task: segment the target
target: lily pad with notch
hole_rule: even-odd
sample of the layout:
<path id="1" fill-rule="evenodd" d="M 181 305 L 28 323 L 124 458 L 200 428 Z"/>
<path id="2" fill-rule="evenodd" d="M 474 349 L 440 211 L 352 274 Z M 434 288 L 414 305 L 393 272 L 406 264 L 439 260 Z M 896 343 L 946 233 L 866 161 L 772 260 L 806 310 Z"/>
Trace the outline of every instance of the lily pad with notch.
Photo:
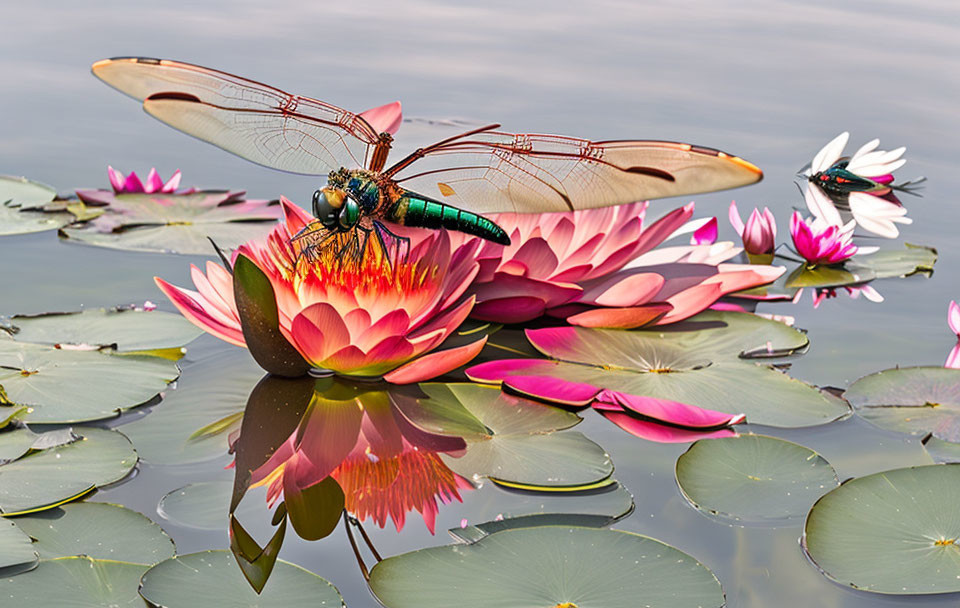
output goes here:
<path id="1" fill-rule="evenodd" d="M 960 463 L 912 467 L 882 472 L 851 480 L 823 496 L 811 509 L 806 520 L 802 544 L 809 558 L 830 580 L 862 591 L 900 595 L 960 592 L 960 522 L 956 507 L 960 499 Z"/>
<path id="2" fill-rule="evenodd" d="M 22 177 L 0 176 L 0 236 L 32 233 L 61 228 L 73 221 L 73 215 L 63 212 L 48 212 L 42 208 L 56 197 L 56 190 L 49 186 Z"/>
<path id="3" fill-rule="evenodd" d="M 675 469 L 678 486 L 686 499 L 696 508 L 712 514 L 742 522 L 778 523 L 804 516 L 815 501 L 826 492 L 838 485 L 839 480 L 832 466 L 818 454 L 803 446 L 777 438 L 759 435 L 745 434 L 734 437 L 702 440 L 693 443 L 687 451 L 678 458 Z"/>
<path id="4" fill-rule="evenodd" d="M 654 608 L 719 608 L 725 605 L 724 595 L 717 577 L 694 558 L 653 538 L 616 530 L 560 526 L 542 526 L 495 532 L 474 543 L 429 548 L 388 558 L 375 565 L 370 574 L 370 589 L 386 608 L 485 608 L 495 606 L 513 606 L 634 608 L 639 605 Z"/>
<path id="5" fill-rule="evenodd" d="M 8 402 L 5 407 L 27 406 L 31 409 L 23 415 L 23 420 L 30 423 L 72 423 L 116 417 L 122 411 L 142 404 L 154 398 L 180 375 L 175 362 L 156 357 L 136 357 L 115 355 L 104 351 L 67 350 L 46 345 L 18 342 L 6 336 L 0 336 L 0 384 Z M 4 409 L 0 405 L 0 416 Z"/>
<path id="6" fill-rule="evenodd" d="M 100 608 L 107 606 L 114 608 L 142 608 L 143 601 L 137 592 L 138 582 L 147 569 L 145 565 L 95 559 L 85 556 L 77 556 L 51 560 L 42 560 L 36 569 L 7 579 L 0 579 L 0 586 L 3 590 L 5 608 L 23 608 L 41 606 L 69 606 L 73 608 Z"/>
<path id="7" fill-rule="evenodd" d="M 30 451 L 12 462 L 0 466 L 0 514 L 7 516 L 24 514 L 50 509 L 85 495 L 97 487 L 116 482 L 124 478 L 137 464 L 137 455 L 128 439 L 117 431 L 86 427 L 74 427 L 75 440 L 45 449 Z M 0 444 L 17 440 L 16 435 L 30 432 L 22 429 L 0 433 Z"/>
<path id="8" fill-rule="evenodd" d="M 11 520 L 0 519 L 0 573 L 9 575 L 26 571 L 36 567 L 40 557 L 33 545 L 31 538 Z"/>

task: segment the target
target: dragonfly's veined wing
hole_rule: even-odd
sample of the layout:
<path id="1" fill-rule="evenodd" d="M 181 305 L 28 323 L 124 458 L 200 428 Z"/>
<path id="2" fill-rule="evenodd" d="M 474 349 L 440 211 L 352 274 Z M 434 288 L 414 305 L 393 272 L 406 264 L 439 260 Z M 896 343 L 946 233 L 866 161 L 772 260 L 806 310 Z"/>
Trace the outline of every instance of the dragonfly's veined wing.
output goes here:
<path id="1" fill-rule="evenodd" d="M 322 175 L 341 167 L 363 167 L 378 138 L 377 132 L 361 117 L 348 111 L 315 99 L 294 95 L 261 83 L 215 70 L 176 61 L 129 57 L 101 60 L 92 65 L 93 74 L 113 87 L 141 101 L 147 112 L 168 125 L 258 164 L 293 173 Z"/>
<path id="2" fill-rule="evenodd" d="M 594 141 L 553 135 L 515 134 L 481 129 L 476 133 L 435 144 L 404 159 L 384 172 L 406 188 L 478 213 L 514 212 L 535 213 L 599 207 L 643 200 L 723 190 L 755 183 L 762 178 L 762 172 L 749 162 L 717 150 L 681 143 L 658 141 Z"/>

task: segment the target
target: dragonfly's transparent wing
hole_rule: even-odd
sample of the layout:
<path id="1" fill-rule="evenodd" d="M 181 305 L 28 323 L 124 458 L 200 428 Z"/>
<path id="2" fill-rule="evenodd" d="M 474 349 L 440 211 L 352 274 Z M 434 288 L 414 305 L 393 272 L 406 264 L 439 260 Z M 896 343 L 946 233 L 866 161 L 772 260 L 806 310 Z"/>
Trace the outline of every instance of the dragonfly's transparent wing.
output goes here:
<path id="1" fill-rule="evenodd" d="M 513 134 L 494 131 L 484 131 L 426 148 L 397 163 L 385 172 L 406 188 L 478 213 L 508 212 L 535 213 L 599 207 L 637 201 L 729 189 L 758 182 L 763 173 L 749 162 L 716 150 L 680 143 L 657 141 L 593 141 L 553 135 Z"/>
<path id="2" fill-rule="evenodd" d="M 113 87 L 143 102 L 145 111 L 171 126 L 253 162 L 272 168 L 295 173 L 320 175 L 341 167 L 362 167 L 378 138 L 377 133 L 364 119 L 350 112 L 318 100 L 290 94 L 270 86 L 223 72 L 176 61 L 141 58 L 116 58 L 95 62 L 92 69 L 94 75 Z"/>

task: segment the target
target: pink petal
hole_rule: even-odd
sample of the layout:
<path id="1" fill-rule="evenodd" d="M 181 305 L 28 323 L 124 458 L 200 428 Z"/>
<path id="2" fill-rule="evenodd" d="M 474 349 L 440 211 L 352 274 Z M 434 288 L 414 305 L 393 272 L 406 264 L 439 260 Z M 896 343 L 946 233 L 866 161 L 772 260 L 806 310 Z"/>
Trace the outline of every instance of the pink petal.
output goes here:
<path id="1" fill-rule="evenodd" d="M 317 399 L 314 407 L 311 407 L 305 419 L 301 421 L 298 435 L 300 442 L 296 447 L 296 451 L 302 453 L 312 465 L 314 474 L 325 477 L 340 465 L 358 442 L 363 415 L 363 410 L 353 401 L 335 401 L 323 399 Z"/>
<path id="2" fill-rule="evenodd" d="M 289 237 L 296 235 L 301 229 L 316 219 L 297 205 L 285 197 L 281 195 L 280 200 L 281 207 L 286 228 Z"/>
<path id="3" fill-rule="evenodd" d="M 371 362 L 365 353 L 355 345 L 349 344 L 330 354 L 322 359 L 310 361 L 319 367 L 326 368 L 345 375 L 376 375 L 376 373 L 363 373 L 363 369 L 369 366 Z"/>
<path id="4" fill-rule="evenodd" d="M 951 302 L 948 308 L 948 324 L 951 330 L 960 337 L 960 305 L 958 305 L 956 301 L 951 301 Z"/>
<path id="5" fill-rule="evenodd" d="M 570 316 L 566 320 L 571 324 L 584 327 L 629 329 L 641 327 L 656 321 L 672 310 L 672 305 L 667 303 L 651 304 L 634 307 L 608 308 L 596 308 Z"/>
<path id="6" fill-rule="evenodd" d="M 655 325 L 665 325 L 683 320 L 705 310 L 724 294 L 719 284 L 701 284 L 687 289 L 667 299 L 667 303 L 672 305 L 673 309 L 655 323 Z"/>
<path id="7" fill-rule="evenodd" d="M 168 283 L 158 277 L 154 277 L 155 282 L 160 289 L 186 318 L 196 326 L 221 339 L 237 346 L 246 347 L 239 321 L 235 325 L 223 323 L 212 316 L 208 311 L 208 307 L 212 306 L 202 299 L 199 293 L 179 288 Z"/>
<path id="8" fill-rule="evenodd" d="M 402 123 L 402 113 L 401 104 L 398 100 L 391 103 L 364 111 L 359 116 L 363 118 L 378 134 L 385 132 L 392 134 L 396 134 Z"/>
<path id="9" fill-rule="evenodd" d="M 746 419 L 742 413 L 734 415 L 698 407 L 689 404 L 668 400 L 630 394 L 612 390 L 603 390 L 597 396 L 597 401 L 609 403 L 625 408 L 643 416 L 674 425 L 691 428 L 707 429 L 724 427 L 742 423 Z"/>
<path id="10" fill-rule="evenodd" d="M 434 352 L 416 359 L 384 375 L 384 380 L 396 384 L 407 384 L 424 381 L 447 373 L 468 363 L 480 353 L 487 341 L 487 335 L 482 338 L 463 346 Z"/>
<path id="11" fill-rule="evenodd" d="M 615 274 L 597 285 L 593 286 L 578 301 L 585 303 L 615 307 L 634 306 L 648 302 L 660 291 L 665 282 L 664 277 L 656 273 L 649 272 L 623 271 Z"/>
<path id="12" fill-rule="evenodd" d="M 729 208 L 728 216 L 731 224 L 738 235 L 742 237 L 744 230 L 744 225 L 737 208 L 735 201 L 732 201 Z"/>
<path id="13" fill-rule="evenodd" d="M 172 193 L 176 191 L 180 184 L 182 175 L 181 176 L 181 172 L 178 168 L 162 187 L 161 191 L 165 193 Z"/>
<path id="14" fill-rule="evenodd" d="M 350 333 L 335 307 L 325 302 L 318 302 L 307 307 L 294 318 L 291 327 L 291 331 L 297 348 L 304 357 L 314 365 L 318 365 L 332 354 L 350 343 Z"/>
<path id="15" fill-rule="evenodd" d="M 732 437 L 738 434 L 732 429 L 726 428 L 709 432 L 700 432 L 695 430 L 678 428 L 640 419 L 626 413 L 621 412 L 598 410 L 600 414 L 627 432 L 639 438 L 660 443 L 685 443 L 707 438 Z"/>
<path id="16" fill-rule="evenodd" d="M 671 211 L 644 229 L 637 243 L 637 255 L 650 251 L 659 245 L 692 217 L 695 204 L 691 203 Z"/>
<path id="17" fill-rule="evenodd" d="M 155 168 L 151 168 L 151 169 L 146 180 L 145 189 L 146 193 L 153 193 L 160 192 L 163 187 L 163 182 Z"/>
<path id="18" fill-rule="evenodd" d="M 487 300 L 474 306 L 470 316 L 476 320 L 504 323 L 519 323 L 531 320 L 543 315 L 546 308 L 545 302 L 540 298 L 529 296 L 516 296 Z"/>
<path id="19" fill-rule="evenodd" d="M 404 336 L 408 331 L 410 319 L 406 311 L 402 309 L 398 309 L 387 314 L 371 325 L 368 329 L 358 336 L 353 336 L 352 342 L 362 349 L 366 349 L 386 338 L 397 336 Z"/>
<path id="20" fill-rule="evenodd" d="M 716 217 L 713 217 L 705 224 L 695 231 L 691 239 L 691 244 L 696 245 L 709 245 L 715 243 L 718 237 L 718 222 Z"/>
<path id="21" fill-rule="evenodd" d="M 950 352 L 944 365 L 944 367 L 958 369 L 960 369 L 960 341 L 953 347 L 953 348 Z"/>
<path id="22" fill-rule="evenodd" d="M 572 408 L 581 409 L 590 405 L 601 390 L 591 384 L 570 381 L 555 377 L 535 375 L 528 376 L 518 375 L 512 375 L 503 379 L 503 385 L 509 388 L 512 392 Z"/>
<path id="23" fill-rule="evenodd" d="M 111 185 L 115 193 L 119 193 L 124 190 L 125 178 L 123 174 L 112 167 L 113 166 L 108 166 L 108 174 Z"/>
<path id="24" fill-rule="evenodd" d="M 145 190 L 140 180 L 135 171 L 132 171 L 127 177 L 124 186 L 123 191 L 128 192 L 141 193 L 145 191 Z"/>
<path id="25" fill-rule="evenodd" d="M 550 372 L 558 366 L 558 362 L 539 359 L 503 359 L 482 363 L 471 367 L 465 370 L 467 377 L 476 382 L 485 383 L 499 383 L 509 376 L 516 375 L 531 375 L 547 377 L 553 377 Z M 527 370 L 531 373 L 526 374 Z"/>

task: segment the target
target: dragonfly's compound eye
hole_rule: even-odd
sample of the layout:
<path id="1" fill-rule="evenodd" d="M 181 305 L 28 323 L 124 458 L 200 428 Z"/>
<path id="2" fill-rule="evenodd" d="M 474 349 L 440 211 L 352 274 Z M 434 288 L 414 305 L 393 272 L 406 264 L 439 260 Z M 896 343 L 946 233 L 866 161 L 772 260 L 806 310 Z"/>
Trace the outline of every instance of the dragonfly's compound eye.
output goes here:
<path id="1" fill-rule="evenodd" d="M 332 228 L 336 226 L 338 221 L 338 211 L 331 203 L 328 199 L 325 191 L 318 190 L 313 194 L 312 206 L 313 214 L 325 228 Z"/>
<path id="2" fill-rule="evenodd" d="M 360 214 L 360 208 L 357 202 L 352 198 L 348 197 L 344 202 L 339 215 L 339 226 L 342 231 L 346 231 L 351 229 L 358 223 Z"/>

